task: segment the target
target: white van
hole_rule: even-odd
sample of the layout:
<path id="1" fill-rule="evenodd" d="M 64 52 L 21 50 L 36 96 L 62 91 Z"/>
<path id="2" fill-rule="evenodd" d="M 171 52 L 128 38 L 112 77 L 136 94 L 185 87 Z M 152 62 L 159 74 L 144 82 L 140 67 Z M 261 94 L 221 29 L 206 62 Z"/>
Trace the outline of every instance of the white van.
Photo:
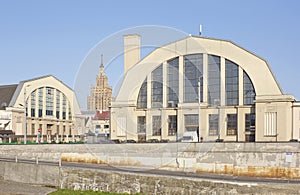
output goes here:
<path id="1" fill-rule="evenodd" d="M 182 142 L 198 142 L 198 136 L 196 131 L 188 131 L 183 133 L 183 137 L 181 141 Z"/>

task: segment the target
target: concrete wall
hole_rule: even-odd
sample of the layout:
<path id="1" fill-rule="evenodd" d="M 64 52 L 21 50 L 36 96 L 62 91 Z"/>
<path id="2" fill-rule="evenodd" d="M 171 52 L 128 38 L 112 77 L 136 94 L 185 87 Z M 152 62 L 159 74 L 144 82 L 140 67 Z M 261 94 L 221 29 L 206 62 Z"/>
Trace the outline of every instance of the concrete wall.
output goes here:
<path id="1" fill-rule="evenodd" d="M 18 182 L 32 184 L 44 185 L 49 186 L 59 186 L 60 184 L 60 168 L 57 166 L 38 165 L 34 164 L 17 163 L 13 162 L 0 162 L 0 179 L 4 180 L 8 180 Z"/>
<path id="2" fill-rule="evenodd" d="M 209 143 L 170 143 L 148 144 L 105 144 L 59 145 L 27 145 L 22 147 L 15 145 L 0 145 L 0 156 L 26 158 L 34 159 L 37 157 L 40 159 L 59 160 L 73 162 L 83 162 L 101 164 L 108 164 L 116 166 L 136 166 L 145 169 L 157 169 L 204 173 L 216 173 L 243 176 L 268 177 L 298 179 L 300 178 L 300 143 L 219 143 L 211 142 Z"/>

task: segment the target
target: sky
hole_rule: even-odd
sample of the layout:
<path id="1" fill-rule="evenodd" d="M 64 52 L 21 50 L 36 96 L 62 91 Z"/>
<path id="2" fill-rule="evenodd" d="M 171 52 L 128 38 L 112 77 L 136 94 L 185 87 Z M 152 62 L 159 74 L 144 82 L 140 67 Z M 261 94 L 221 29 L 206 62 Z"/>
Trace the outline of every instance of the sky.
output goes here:
<path id="1" fill-rule="evenodd" d="M 47 75 L 53 75 L 70 87 L 74 89 L 78 96 L 86 97 L 88 92 L 76 91 L 76 84 L 87 58 L 98 45 L 102 46 L 105 51 L 105 41 L 114 36 L 126 33 L 129 28 L 131 33 L 138 27 L 148 25 L 166 29 L 174 29 L 189 34 L 198 35 L 200 23 L 203 27 L 203 36 L 213 38 L 229 40 L 265 59 L 268 63 L 284 93 L 294 95 L 296 99 L 300 101 L 300 61 L 298 57 L 300 50 L 300 1 L 296 0 L 281 1 L 277 0 L 251 0 L 247 1 L 231 0 L 224 1 L 220 0 L 205 1 L 199 0 L 182 1 L 168 0 L 163 1 L 153 0 L 149 1 L 83 0 L 42 0 L 0 0 L 0 64 L 1 70 L 0 85 L 15 84 L 21 81 Z M 123 68 L 122 61 L 122 55 L 116 56 L 112 59 L 107 53 L 104 57 L 104 64 L 111 64 L 107 70 L 109 76 Z M 95 84 L 97 72 L 86 72 L 90 80 L 86 84 L 87 88 Z M 108 81 L 113 87 L 117 86 L 119 78 L 111 76 Z M 85 108 L 86 100 L 82 97 L 79 101 L 81 108 Z M 99 52 L 98 57 L 100 64 L 100 56 Z M 114 47 L 110 43 L 110 49 Z"/>

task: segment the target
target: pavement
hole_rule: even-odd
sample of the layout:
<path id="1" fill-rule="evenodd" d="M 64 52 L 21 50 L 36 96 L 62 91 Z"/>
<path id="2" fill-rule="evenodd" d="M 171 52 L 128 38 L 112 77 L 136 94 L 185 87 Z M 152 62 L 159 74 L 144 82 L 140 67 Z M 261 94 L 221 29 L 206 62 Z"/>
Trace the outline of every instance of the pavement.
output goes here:
<path id="1" fill-rule="evenodd" d="M 10 181 L 8 181 L 0 180 L 0 195 L 46 195 L 52 192 L 57 191 L 57 189 L 44 186 L 27 184 Z"/>

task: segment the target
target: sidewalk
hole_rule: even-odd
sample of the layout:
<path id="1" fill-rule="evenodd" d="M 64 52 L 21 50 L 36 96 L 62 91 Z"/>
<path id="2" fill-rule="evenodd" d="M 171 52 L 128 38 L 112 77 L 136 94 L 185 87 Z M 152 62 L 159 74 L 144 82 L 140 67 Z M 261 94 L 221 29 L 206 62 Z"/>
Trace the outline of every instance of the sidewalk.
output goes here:
<path id="1" fill-rule="evenodd" d="M 56 191 L 56 189 L 48 187 L 45 187 L 37 185 L 33 185 L 21 183 L 10 181 L 6 181 L 0 180 L 0 195 L 45 195 L 50 193 Z"/>

